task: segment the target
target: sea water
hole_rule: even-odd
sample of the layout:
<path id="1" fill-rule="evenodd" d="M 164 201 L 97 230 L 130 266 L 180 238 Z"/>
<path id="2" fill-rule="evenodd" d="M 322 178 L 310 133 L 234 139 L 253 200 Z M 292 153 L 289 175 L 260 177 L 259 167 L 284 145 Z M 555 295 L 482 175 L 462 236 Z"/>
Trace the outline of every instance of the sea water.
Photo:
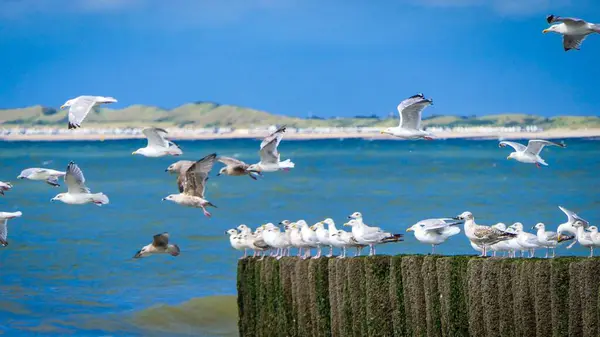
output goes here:
<path id="1" fill-rule="evenodd" d="M 556 206 L 564 206 L 596 225 L 599 220 L 600 142 L 593 140 L 567 140 L 567 148 L 547 147 L 542 154 L 550 166 L 541 168 L 505 159 L 512 149 L 498 147 L 498 142 L 490 140 L 374 141 L 355 139 L 292 141 L 284 139 L 280 145 L 281 159 L 290 158 L 297 166 L 289 172 L 268 173 L 257 181 L 244 177 L 215 176 L 221 164 L 216 164 L 207 184 L 206 197 L 219 207 L 211 210 L 213 218 L 205 218 L 200 209 L 186 208 L 160 199 L 178 191 L 174 176 L 164 172 L 169 164 L 179 159 L 197 160 L 210 153 L 235 157 L 250 163 L 257 162 L 259 140 L 179 141 L 184 153 L 182 157 L 148 158 L 130 155 L 133 150 L 145 146 L 145 140 L 48 142 L 0 142 L 0 181 L 11 181 L 15 187 L 0 199 L 0 211 L 23 211 L 23 217 L 9 221 L 9 246 L 0 249 L 0 332 L 3 336 L 64 335 L 93 336 L 130 336 L 177 335 L 237 336 L 236 263 L 241 253 L 230 248 L 225 231 L 243 223 L 253 228 L 264 223 L 304 219 L 311 224 L 331 216 L 340 229 L 351 212 L 362 211 L 365 222 L 393 232 L 406 234 L 406 242 L 379 246 L 378 254 L 429 253 L 432 247 L 418 243 L 406 229 L 421 219 L 456 216 L 464 211 L 471 211 L 479 224 L 522 222 L 527 230 L 540 221 L 553 230 L 567 218 Z M 94 192 L 103 192 L 111 198 L 109 206 L 69 205 L 49 200 L 66 189 L 66 185 L 54 188 L 41 182 L 15 179 L 21 170 L 30 167 L 45 167 L 64 170 L 71 159 L 84 171 L 87 186 Z M 181 256 L 164 255 L 132 260 L 138 249 L 151 242 L 153 234 L 169 232 L 171 241 L 181 247 Z M 475 254 L 462 232 L 436 249 L 439 254 Z M 571 249 L 559 248 L 558 255 L 586 255 L 589 251 L 577 245 Z"/>

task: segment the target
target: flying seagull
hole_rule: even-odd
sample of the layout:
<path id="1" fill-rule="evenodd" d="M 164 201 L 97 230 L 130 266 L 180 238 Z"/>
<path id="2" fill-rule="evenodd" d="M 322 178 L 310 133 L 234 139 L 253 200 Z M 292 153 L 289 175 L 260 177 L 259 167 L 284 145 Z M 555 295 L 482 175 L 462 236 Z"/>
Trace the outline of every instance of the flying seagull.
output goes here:
<path id="1" fill-rule="evenodd" d="M 152 128 L 145 128 L 141 131 L 147 139 L 147 146 L 139 149 L 133 152 L 132 151 L 132 155 L 138 154 L 147 157 L 161 157 L 167 155 L 179 156 L 183 153 L 179 146 L 165 138 L 168 132 L 164 129 L 151 127 Z"/>
<path id="2" fill-rule="evenodd" d="M 462 224 L 462 221 L 458 221 L 448 218 L 441 218 L 439 219 L 431 219 L 421 220 L 407 229 L 407 231 L 413 231 L 416 239 L 420 242 L 426 244 L 431 244 L 432 248 L 432 254 L 435 254 L 435 246 L 444 243 L 449 237 L 460 233 L 460 228 L 456 225 Z"/>
<path id="3" fill-rule="evenodd" d="M 429 140 L 433 140 L 433 135 L 421 129 L 421 121 L 422 111 L 428 106 L 433 104 L 433 100 L 425 98 L 423 94 L 419 93 L 408 98 L 402 101 L 397 107 L 400 117 L 400 122 L 398 127 L 391 127 L 381 131 L 382 134 L 386 134 L 405 139 L 419 139 L 421 138 Z"/>
<path id="4" fill-rule="evenodd" d="M 114 97 L 92 96 L 83 95 L 69 100 L 64 103 L 60 108 L 61 110 L 69 106 L 68 119 L 68 129 L 74 129 L 80 127 L 81 122 L 85 119 L 89 112 L 94 108 L 102 104 L 116 103 L 117 101 Z"/>
<path id="5" fill-rule="evenodd" d="M 0 195 L 4 195 L 4 192 L 9 190 L 13 187 L 11 183 L 7 182 L 4 182 L 0 181 Z"/>
<path id="6" fill-rule="evenodd" d="M 216 153 L 213 153 L 206 156 L 193 164 L 182 174 L 178 175 L 177 183 L 180 193 L 178 194 L 171 194 L 161 200 L 171 201 L 184 206 L 202 208 L 205 216 L 209 217 L 212 215 L 206 209 L 206 207 L 211 206 L 216 208 L 216 206 L 209 201 L 205 199 L 205 193 L 206 183 L 208 179 L 208 175 L 212 168 L 216 159 Z"/>
<path id="7" fill-rule="evenodd" d="M 600 33 L 600 25 L 587 22 L 581 19 L 575 18 L 561 17 L 553 15 L 548 15 L 546 19 L 549 24 L 560 22 L 551 26 L 548 28 L 543 30 L 543 33 L 555 32 L 563 35 L 563 46 L 565 51 L 568 51 L 572 49 L 579 50 L 582 43 L 589 34 L 596 33 Z"/>
<path id="8" fill-rule="evenodd" d="M 82 170 L 72 161 L 68 164 L 64 180 L 69 190 L 65 193 L 60 193 L 50 200 L 55 201 L 57 200 L 67 204 L 76 205 L 92 203 L 101 206 L 109 203 L 108 197 L 102 193 L 91 193 L 90 189 L 85 186 L 85 179 Z"/>
<path id="9" fill-rule="evenodd" d="M 18 211 L 16 212 L 0 212 L 0 246 L 4 247 L 8 245 L 8 243 L 7 239 L 8 233 L 7 224 L 9 219 L 13 219 L 14 218 L 22 216 L 22 212 Z"/>
<path id="10" fill-rule="evenodd" d="M 216 159 L 227 166 L 221 168 L 217 176 L 223 175 L 234 176 L 240 176 L 247 175 L 253 179 L 257 181 L 257 175 L 263 175 L 259 172 L 254 172 L 248 170 L 249 165 L 244 162 L 234 158 L 221 156 Z"/>
<path id="11" fill-rule="evenodd" d="M 48 184 L 54 187 L 61 186 L 58 182 L 58 178 L 64 177 L 65 172 L 44 168 L 29 168 L 22 171 L 17 177 L 19 179 L 24 179 L 40 181 L 44 181 Z"/>
<path id="12" fill-rule="evenodd" d="M 165 168 L 165 172 L 168 172 L 172 174 L 179 174 L 177 175 L 183 174 L 189 169 L 191 165 L 192 165 L 196 162 L 195 161 L 187 160 L 181 160 L 171 164 L 166 170 Z"/>
<path id="13" fill-rule="evenodd" d="M 134 258 L 140 258 L 145 257 L 156 254 L 169 254 L 173 256 L 178 256 L 180 253 L 180 248 L 175 244 L 169 244 L 169 234 L 166 232 L 154 235 L 152 243 L 145 246 L 135 254 Z"/>
<path id="14" fill-rule="evenodd" d="M 259 173 L 266 172 L 273 172 L 281 170 L 288 171 L 296 165 L 289 159 L 280 162 L 280 154 L 277 149 L 280 142 L 286 129 L 286 125 L 280 127 L 274 132 L 265 138 L 261 142 L 259 154 L 260 154 L 260 163 L 250 165 L 247 169 L 247 171 Z"/>
<path id="15" fill-rule="evenodd" d="M 548 167 L 548 165 L 539 155 L 544 146 L 557 146 L 563 148 L 567 147 L 565 144 L 557 143 L 545 140 L 529 140 L 528 145 L 526 146 L 519 143 L 507 141 L 502 141 L 499 143 L 499 147 L 503 147 L 508 146 L 512 147 L 515 151 L 510 154 L 506 159 L 514 159 L 520 162 L 525 163 L 535 164 L 539 169 L 541 164 Z"/>

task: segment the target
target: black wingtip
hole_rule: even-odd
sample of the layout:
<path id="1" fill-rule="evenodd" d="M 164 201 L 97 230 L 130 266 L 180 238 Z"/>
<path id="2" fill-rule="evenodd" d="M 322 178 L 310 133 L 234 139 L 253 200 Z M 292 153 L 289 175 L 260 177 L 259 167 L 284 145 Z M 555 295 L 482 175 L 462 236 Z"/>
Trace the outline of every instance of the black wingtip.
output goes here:
<path id="1" fill-rule="evenodd" d="M 554 20 L 555 16 L 551 14 L 546 17 L 546 21 L 549 23 L 552 23 Z"/>
<path id="2" fill-rule="evenodd" d="M 81 126 L 76 124 L 70 123 L 68 123 L 68 129 L 75 129 L 79 127 Z"/>

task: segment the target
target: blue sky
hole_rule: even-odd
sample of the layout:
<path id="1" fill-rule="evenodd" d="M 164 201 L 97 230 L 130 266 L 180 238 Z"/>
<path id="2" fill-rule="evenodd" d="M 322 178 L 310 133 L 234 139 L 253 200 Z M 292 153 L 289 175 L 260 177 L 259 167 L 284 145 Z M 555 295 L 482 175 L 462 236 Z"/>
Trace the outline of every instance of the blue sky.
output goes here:
<path id="1" fill-rule="evenodd" d="M 70 98 L 84 94 L 112 96 L 119 100 L 115 108 L 141 104 L 170 108 L 192 101 L 208 101 L 246 106 L 280 114 L 306 116 L 309 112 L 322 116 L 346 116 L 375 113 L 381 115 L 391 112 L 402 99 L 420 91 L 436 102 L 425 114 L 482 115 L 500 113 L 528 113 L 544 115 L 599 115 L 600 91 L 596 78 L 600 77 L 600 35 L 588 36 L 580 51 L 563 52 L 560 35 L 540 33 L 547 25 L 544 17 L 548 14 L 579 17 L 600 23 L 600 4 L 595 0 L 400 0 L 392 1 L 342 0 L 2 0 L 0 6 L 0 107 L 11 108 L 39 104 L 57 107 Z"/>

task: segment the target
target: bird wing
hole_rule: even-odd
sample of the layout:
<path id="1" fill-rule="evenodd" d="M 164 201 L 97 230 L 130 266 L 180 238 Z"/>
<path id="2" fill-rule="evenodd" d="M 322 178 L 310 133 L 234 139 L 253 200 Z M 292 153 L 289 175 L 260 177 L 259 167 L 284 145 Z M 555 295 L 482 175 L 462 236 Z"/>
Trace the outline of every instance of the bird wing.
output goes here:
<path id="1" fill-rule="evenodd" d="M 420 129 L 422 111 L 428 106 L 432 104 L 432 100 L 424 98 L 423 94 L 418 94 L 410 97 L 404 100 L 398 105 L 397 109 L 399 113 L 400 117 L 400 121 L 399 126 L 403 128 L 412 129 Z"/>
<path id="2" fill-rule="evenodd" d="M 277 146 L 278 146 L 283 136 L 283 134 L 286 130 L 286 125 L 282 125 L 284 126 L 279 127 L 276 131 L 270 134 L 269 136 L 265 137 L 261 143 L 260 148 L 261 149 L 271 142 L 276 139 L 277 141 L 276 147 Z"/>
<path id="3" fill-rule="evenodd" d="M 277 132 L 276 137 L 270 139 L 269 143 L 264 143 L 270 136 L 266 138 L 261 144 L 261 148 L 259 152 L 260 158 L 262 163 L 277 163 L 279 160 L 279 153 L 277 148 L 283 136 L 283 131 L 282 131 L 278 133 Z"/>
<path id="4" fill-rule="evenodd" d="M 148 143 L 148 147 L 158 147 L 169 148 L 169 141 L 165 138 L 167 134 L 167 131 L 161 128 L 146 128 L 141 131 L 146 136 Z"/>
<path id="5" fill-rule="evenodd" d="M 567 215 L 568 219 L 568 223 L 572 224 L 573 223 L 577 221 L 581 221 L 585 224 L 588 225 L 589 223 L 588 221 L 582 218 L 575 213 L 561 206 L 558 206 L 561 211 Z"/>
<path id="6" fill-rule="evenodd" d="M 567 51 L 573 49 L 579 50 L 582 43 L 588 35 L 563 35 L 563 47 L 565 51 Z"/>
<path id="7" fill-rule="evenodd" d="M 500 147 L 510 146 L 511 147 L 516 151 L 518 152 L 522 152 L 526 150 L 527 147 L 524 145 L 519 143 L 508 141 L 501 141 L 499 144 Z"/>
<path id="8" fill-rule="evenodd" d="M 530 154 L 536 155 L 540 155 L 539 154 L 543 148 L 543 147 L 547 145 L 552 146 L 567 147 L 563 144 L 557 143 L 545 140 L 530 140 L 527 147 L 525 151 Z"/>
<path id="9" fill-rule="evenodd" d="M 163 233 L 154 235 L 152 245 L 156 247 L 167 247 L 168 245 L 169 238 L 169 234 L 166 232 Z"/>
<path id="10" fill-rule="evenodd" d="M 549 24 L 557 22 L 562 22 L 568 25 L 585 25 L 587 22 L 583 20 L 578 18 L 565 17 L 561 17 L 553 15 L 548 15 L 546 19 Z"/>
<path id="11" fill-rule="evenodd" d="M 217 158 L 218 161 L 228 166 L 240 166 L 244 167 L 249 166 L 245 163 L 237 159 L 229 157 L 227 157 L 221 156 Z"/>
<path id="12" fill-rule="evenodd" d="M 201 197 L 199 198 L 204 198 L 205 188 L 206 182 L 208 178 L 208 175 L 212 168 L 216 158 L 216 153 L 208 155 L 194 163 L 186 172 L 184 176 L 185 176 L 183 183 L 183 193 L 186 194 Z"/>
<path id="13" fill-rule="evenodd" d="M 555 232 L 547 231 L 545 232 L 546 240 L 549 241 L 558 241 L 558 234 Z"/>
<path id="14" fill-rule="evenodd" d="M 68 165 L 64 179 L 65 183 L 67 184 L 68 192 L 73 194 L 82 193 L 90 193 L 90 189 L 85 186 L 85 178 L 82 171 L 75 163 L 71 161 Z"/>
<path id="15" fill-rule="evenodd" d="M 427 231 L 434 230 L 444 229 L 444 228 L 455 225 L 462 224 L 462 221 L 455 220 L 451 219 L 425 219 L 427 220 L 422 220 L 417 223 L 417 225 L 421 225 L 423 229 Z"/>
<path id="16" fill-rule="evenodd" d="M 81 96 L 76 98 L 73 104 L 69 108 L 68 119 L 70 128 L 74 127 L 79 127 L 81 123 L 89 113 L 92 109 L 96 103 L 96 96 Z"/>
<path id="17" fill-rule="evenodd" d="M 0 245 L 5 246 L 8 244 L 7 239 L 8 233 L 7 224 L 8 220 L 6 219 L 4 219 L 0 224 Z"/>

